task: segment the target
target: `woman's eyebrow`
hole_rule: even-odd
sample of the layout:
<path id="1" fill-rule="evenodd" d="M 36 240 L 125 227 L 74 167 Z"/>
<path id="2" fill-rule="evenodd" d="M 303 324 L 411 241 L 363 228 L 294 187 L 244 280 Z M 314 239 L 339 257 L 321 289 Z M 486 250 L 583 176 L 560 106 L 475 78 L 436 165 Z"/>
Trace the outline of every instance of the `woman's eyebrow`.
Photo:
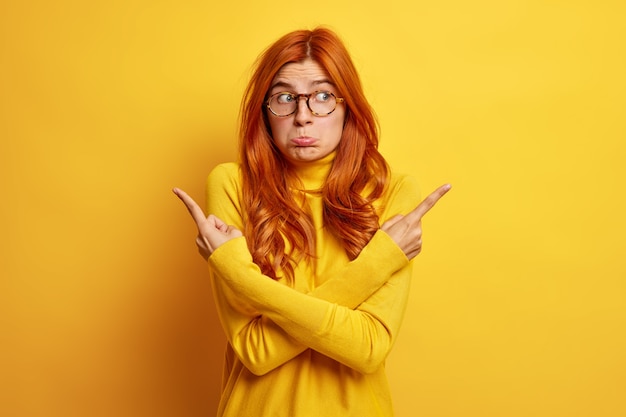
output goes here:
<path id="1" fill-rule="evenodd" d="M 275 82 L 275 83 L 271 85 L 270 90 L 274 90 L 276 88 L 283 88 L 288 91 L 295 91 L 295 89 L 294 85 L 289 83 L 289 82 L 279 80 Z M 312 86 L 317 86 L 323 84 L 329 84 L 330 86 L 334 86 L 334 83 L 329 80 L 325 78 L 324 79 L 314 80 L 311 83 Z"/>
<path id="2" fill-rule="evenodd" d="M 328 84 L 332 86 L 334 86 L 334 83 L 331 81 L 327 79 L 319 79 L 321 80 L 316 80 L 312 82 L 312 85 Z"/>
<path id="3" fill-rule="evenodd" d="M 288 82 L 282 81 L 278 81 L 275 83 L 271 85 L 270 90 L 272 90 L 278 87 L 284 88 L 289 90 L 294 88 L 293 85 L 289 84 Z"/>

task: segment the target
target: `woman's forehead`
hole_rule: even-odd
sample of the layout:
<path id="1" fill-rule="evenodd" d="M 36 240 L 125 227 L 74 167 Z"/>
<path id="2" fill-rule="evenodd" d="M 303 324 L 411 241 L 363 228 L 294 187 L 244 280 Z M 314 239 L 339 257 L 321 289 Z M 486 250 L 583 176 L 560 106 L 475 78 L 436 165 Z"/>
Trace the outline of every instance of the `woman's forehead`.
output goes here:
<path id="1" fill-rule="evenodd" d="M 322 84 L 333 84 L 324 68 L 315 61 L 308 59 L 307 60 L 285 64 L 277 73 L 272 82 L 272 88 L 280 86 L 289 87 L 307 87 Z"/>

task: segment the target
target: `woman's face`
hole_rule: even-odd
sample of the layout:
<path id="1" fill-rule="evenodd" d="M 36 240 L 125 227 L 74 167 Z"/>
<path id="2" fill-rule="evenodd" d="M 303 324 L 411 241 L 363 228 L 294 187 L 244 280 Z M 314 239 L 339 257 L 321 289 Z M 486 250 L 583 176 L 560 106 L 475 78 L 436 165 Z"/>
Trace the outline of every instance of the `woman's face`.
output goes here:
<path id="1" fill-rule="evenodd" d="M 283 117 L 276 116 L 267 110 L 269 122 L 274 142 L 284 157 L 291 162 L 295 163 L 312 162 L 324 158 L 336 149 L 341 139 L 345 115 L 345 108 L 343 103 L 338 102 L 334 112 L 326 116 L 315 116 L 308 108 L 305 97 L 300 97 L 298 101 L 297 110 L 293 114 Z M 315 61 L 308 59 L 301 62 L 285 64 L 274 78 L 268 93 L 268 97 L 276 93 L 283 92 L 299 94 L 308 94 L 318 91 L 328 91 L 338 96 L 337 92 L 323 68 Z"/>

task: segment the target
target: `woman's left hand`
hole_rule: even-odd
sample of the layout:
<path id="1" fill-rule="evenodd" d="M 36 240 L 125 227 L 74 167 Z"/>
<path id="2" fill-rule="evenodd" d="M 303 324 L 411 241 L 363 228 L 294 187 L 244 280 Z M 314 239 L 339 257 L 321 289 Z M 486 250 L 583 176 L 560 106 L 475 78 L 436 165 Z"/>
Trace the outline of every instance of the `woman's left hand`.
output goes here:
<path id="1" fill-rule="evenodd" d="M 422 234 L 421 219 L 439 200 L 444 195 L 450 190 L 451 184 L 445 184 L 433 192 L 412 211 L 405 216 L 401 215 L 397 215 L 388 220 L 381 226 L 381 230 L 387 233 L 403 251 L 409 260 L 412 259 L 420 253 L 422 248 Z"/>
<path id="2" fill-rule="evenodd" d="M 200 206 L 186 193 L 178 188 L 174 188 L 173 191 L 185 205 L 196 224 L 198 232 L 196 242 L 199 251 L 205 260 L 220 246 L 232 239 L 242 236 L 242 232 L 233 226 L 228 225 L 214 215 L 209 215 L 207 218 Z"/>

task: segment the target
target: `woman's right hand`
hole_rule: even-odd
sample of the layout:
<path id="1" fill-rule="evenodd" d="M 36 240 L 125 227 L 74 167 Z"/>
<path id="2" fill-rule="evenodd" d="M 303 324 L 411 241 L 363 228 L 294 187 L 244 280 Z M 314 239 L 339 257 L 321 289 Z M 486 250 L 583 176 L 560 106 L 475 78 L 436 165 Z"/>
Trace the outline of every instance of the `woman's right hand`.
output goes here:
<path id="1" fill-rule="evenodd" d="M 403 251 L 409 260 L 412 259 L 420 253 L 422 248 L 422 236 L 421 219 L 438 201 L 444 195 L 450 190 L 451 184 L 445 184 L 433 192 L 425 199 L 412 211 L 406 215 L 397 215 L 386 221 L 380 228 L 389 235 Z"/>
<path id="2" fill-rule="evenodd" d="M 214 215 L 209 215 L 207 218 L 200 206 L 186 193 L 178 188 L 174 188 L 173 191 L 186 206 L 197 227 L 198 233 L 196 240 L 199 252 L 205 260 L 220 246 L 232 239 L 242 236 L 242 232 L 233 226 L 228 225 Z"/>

